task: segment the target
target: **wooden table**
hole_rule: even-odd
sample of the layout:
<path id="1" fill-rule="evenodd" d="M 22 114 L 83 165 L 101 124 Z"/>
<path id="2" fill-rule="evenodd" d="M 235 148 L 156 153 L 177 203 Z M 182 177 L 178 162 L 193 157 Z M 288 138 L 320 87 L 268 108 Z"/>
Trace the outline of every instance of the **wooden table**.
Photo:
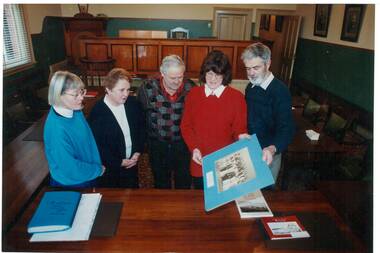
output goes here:
<path id="1" fill-rule="evenodd" d="M 292 96 L 292 106 L 296 108 L 298 107 L 303 108 L 307 101 L 307 98 L 305 98 L 301 96 Z"/>
<path id="2" fill-rule="evenodd" d="M 315 126 L 307 119 L 302 116 L 303 108 L 294 108 L 292 112 L 296 128 L 295 136 L 285 152 L 283 153 L 281 175 L 279 183 L 281 189 L 287 189 L 290 171 L 294 167 L 311 167 L 318 171 L 323 167 L 328 167 L 339 161 L 340 156 L 345 151 L 344 146 L 340 144 L 333 138 L 324 133 L 321 126 Z M 319 140 L 310 140 L 306 135 L 305 129 L 306 130 L 311 129 L 319 133 L 320 133 Z"/>
<path id="3" fill-rule="evenodd" d="M 320 127 L 314 125 L 308 120 L 302 116 L 302 108 L 296 108 L 291 112 L 293 112 L 293 116 L 296 127 L 296 132 L 294 138 L 292 142 L 287 149 L 287 153 L 297 154 L 306 154 L 307 156 L 329 154 L 335 154 L 339 153 L 344 152 L 343 146 L 338 143 L 331 137 L 324 133 Z M 307 129 L 311 129 L 319 133 L 320 133 L 319 140 L 315 141 L 309 139 L 306 135 L 305 130 L 309 130 Z"/>
<path id="4" fill-rule="evenodd" d="M 3 250 L 18 251 L 45 251 L 86 252 L 240 252 L 273 252 L 266 247 L 256 219 L 241 220 L 235 204 L 231 202 L 208 213 L 204 211 L 203 191 L 197 190 L 121 189 L 96 189 L 103 194 L 103 201 L 114 202 L 123 202 L 123 208 L 116 236 L 106 238 L 96 237 L 84 242 L 55 242 L 33 243 L 29 242 L 30 235 L 26 233 L 26 225 L 30 219 L 37 205 L 42 193 L 35 202 L 30 205 L 20 220 L 3 239 Z M 353 241 L 354 250 L 343 252 L 366 252 L 361 243 L 350 231 L 337 215 L 335 211 L 325 198 L 318 192 L 263 192 L 273 212 L 322 212 L 328 214 L 337 224 L 341 231 L 347 232 L 348 239 Z M 302 251 L 278 250 L 274 252 L 300 252 Z"/>
<path id="5" fill-rule="evenodd" d="M 366 181 L 322 181 L 317 184 L 317 188 L 329 201 L 343 220 L 353 231 L 360 238 L 370 246 L 373 242 L 373 183 Z"/>

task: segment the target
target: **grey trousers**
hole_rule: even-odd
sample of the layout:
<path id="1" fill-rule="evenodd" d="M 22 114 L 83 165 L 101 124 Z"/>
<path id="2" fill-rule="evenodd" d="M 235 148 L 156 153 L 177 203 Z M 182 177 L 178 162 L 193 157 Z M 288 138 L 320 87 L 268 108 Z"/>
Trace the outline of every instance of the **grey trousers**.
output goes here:
<path id="1" fill-rule="evenodd" d="M 269 167 L 273 176 L 275 184 L 281 167 L 281 156 L 282 158 L 281 152 L 280 154 L 276 154 L 273 158 L 273 160 Z"/>

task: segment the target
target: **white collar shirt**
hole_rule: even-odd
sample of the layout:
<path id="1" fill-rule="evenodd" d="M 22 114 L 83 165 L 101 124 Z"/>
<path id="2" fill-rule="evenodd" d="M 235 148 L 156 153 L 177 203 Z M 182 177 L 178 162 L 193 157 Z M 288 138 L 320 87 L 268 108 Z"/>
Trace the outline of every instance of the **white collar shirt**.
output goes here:
<path id="1" fill-rule="evenodd" d="M 210 89 L 207 84 L 203 85 L 205 86 L 205 93 L 206 97 L 210 97 L 208 96 L 213 95 L 217 96 L 218 99 L 222 94 L 226 87 L 227 86 L 221 85 L 217 88 L 214 90 Z"/>
<path id="2" fill-rule="evenodd" d="M 130 130 L 127 118 L 124 104 L 118 105 L 119 106 L 114 106 L 109 100 L 107 94 L 104 98 L 104 102 L 109 108 L 112 112 L 116 119 L 121 129 L 124 136 L 125 143 L 126 149 L 126 157 L 127 159 L 131 156 L 132 144 L 130 133 Z"/>

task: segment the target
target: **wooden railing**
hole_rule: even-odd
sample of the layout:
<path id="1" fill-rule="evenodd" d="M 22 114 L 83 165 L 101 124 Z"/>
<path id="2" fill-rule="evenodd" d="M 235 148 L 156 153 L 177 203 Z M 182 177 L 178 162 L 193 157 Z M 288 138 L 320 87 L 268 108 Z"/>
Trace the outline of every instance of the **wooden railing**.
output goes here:
<path id="1" fill-rule="evenodd" d="M 245 48 L 249 45 L 258 41 L 242 41 L 220 40 L 205 40 L 201 39 L 195 40 L 155 39 L 133 39 L 102 37 L 94 37 L 90 38 L 84 38 L 80 40 L 80 57 L 97 60 L 104 59 L 110 57 L 116 60 L 115 67 L 121 67 L 135 74 L 155 75 L 159 73 L 159 68 L 162 58 L 168 55 L 173 54 L 179 55 L 184 61 L 186 65 L 186 75 L 189 77 L 198 77 L 201 65 L 204 58 L 210 51 L 215 49 L 223 51 L 229 58 L 232 67 L 234 79 L 246 79 L 246 73 L 243 62 L 240 57 Z"/>

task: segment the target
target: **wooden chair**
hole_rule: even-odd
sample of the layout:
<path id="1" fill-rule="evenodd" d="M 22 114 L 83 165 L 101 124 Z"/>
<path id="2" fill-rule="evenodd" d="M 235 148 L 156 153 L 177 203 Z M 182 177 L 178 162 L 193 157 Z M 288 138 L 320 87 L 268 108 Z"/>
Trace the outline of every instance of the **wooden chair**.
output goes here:
<path id="1" fill-rule="evenodd" d="M 92 86 L 102 86 L 102 78 L 107 75 L 110 70 L 114 68 L 115 62 L 115 60 L 111 58 L 96 60 L 85 58 L 80 58 L 81 66 L 81 75 L 84 82 L 87 87 Z"/>
<path id="2" fill-rule="evenodd" d="M 323 131 L 327 134 L 333 137 L 336 141 L 341 142 L 342 142 L 345 132 L 349 124 L 349 119 L 343 117 L 332 111 L 331 111 L 327 121 L 326 122 L 324 126 Z"/>
<path id="3" fill-rule="evenodd" d="M 354 121 L 351 126 L 346 132 L 342 142 L 343 147 L 344 145 L 345 152 L 336 169 L 341 177 L 345 179 L 359 179 L 363 177 L 370 172 L 372 168 L 373 154 L 373 133 L 367 128 L 363 125 L 358 122 L 359 121 Z"/>
<path id="4" fill-rule="evenodd" d="M 314 125 L 318 125 L 317 124 L 325 121 L 328 113 L 329 107 L 327 104 L 321 104 L 319 103 L 315 100 L 309 97 L 303 109 L 302 116 L 306 118 L 311 121 Z"/>
<path id="5" fill-rule="evenodd" d="M 342 142 L 346 132 L 351 126 L 353 122 L 357 117 L 358 116 L 358 112 L 354 110 L 350 107 L 348 106 L 338 105 L 334 105 L 330 107 L 330 111 L 328 117 L 328 118 L 325 123 L 323 128 L 323 132 L 329 135 L 334 138 L 337 142 L 341 143 Z"/>
<path id="6" fill-rule="evenodd" d="M 180 27 L 175 27 L 177 28 L 170 29 L 170 36 L 171 38 L 180 39 L 189 39 L 189 29 L 187 29 Z"/>

